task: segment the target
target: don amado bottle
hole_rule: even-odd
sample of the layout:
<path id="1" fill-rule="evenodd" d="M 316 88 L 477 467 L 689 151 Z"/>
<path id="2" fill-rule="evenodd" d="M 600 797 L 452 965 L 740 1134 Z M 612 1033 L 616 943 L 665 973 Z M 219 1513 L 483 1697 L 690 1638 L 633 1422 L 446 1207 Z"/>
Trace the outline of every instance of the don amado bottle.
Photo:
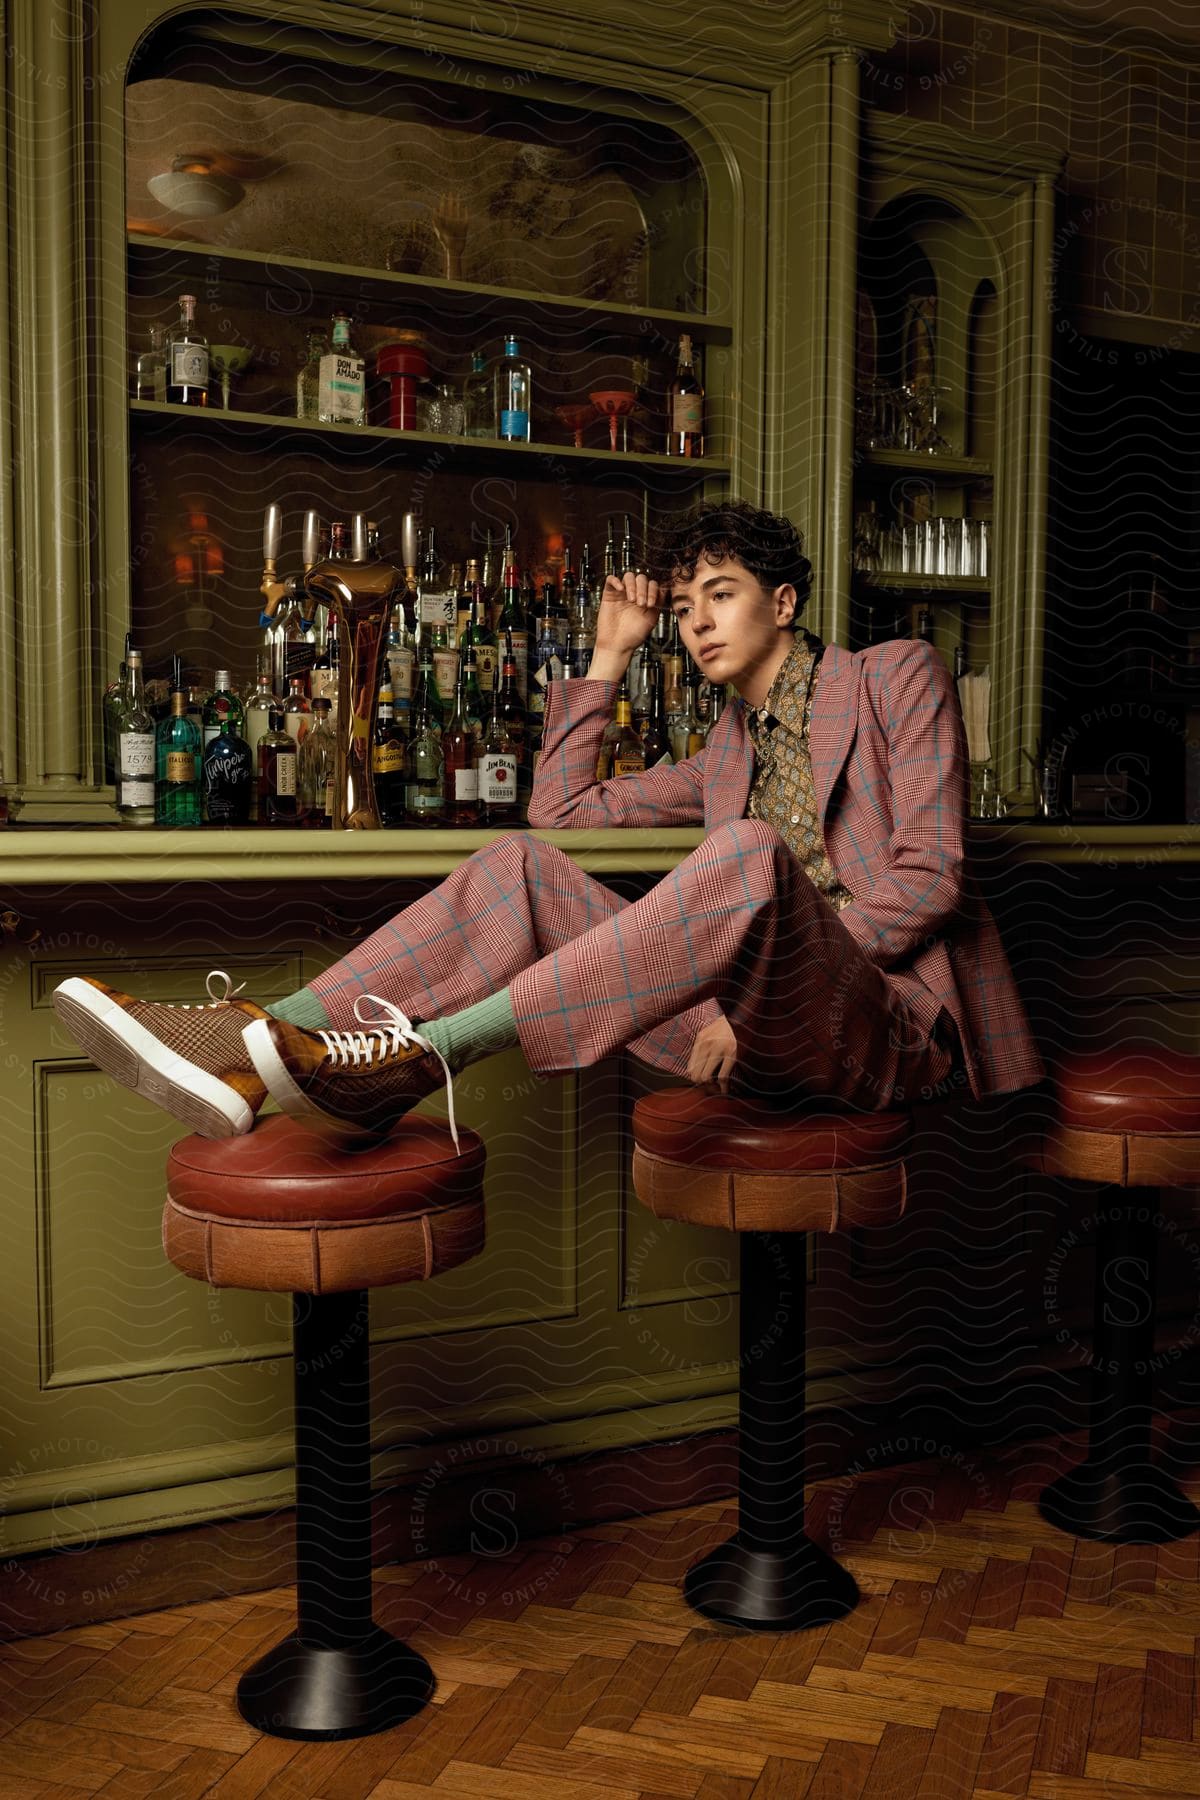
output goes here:
<path id="1" fill-rule="evenodd" d="M 116 806 L 123 823 L 136 826 L 154 825 L 156 817 L 156 726 L 146 704 L 141 653 L 131 648 L 126 653 L 124 704 L 116 729 Z"/>
<path id="2" fill-rule="evenodd" d="M 677 368 L 667 396 L 668 413 L 666 450 L 668 455 L 686 457 L 702 457 L 704 453 L 704 390 L 694 368 L 692 340 L 689 334 L 681 334 L 679 341 Z"/>
<path id="3" fill-rule="evenodd" d="M 169 330 L 166 355 L 167 401 L 177 405 L 203 407 L 208 405 L 209 353 L 207 340 L 194 324 L 196 301 L 193 295 L 185 294 L 179 297 L 180 317 Z"/>
<path id="4" fill-rule="evenodd" d="M 225 713 L 215 736 L 205 744 L 202 766 L 202 782 L 204 815 L 207 823 L 214 826 L 241 826 L 249 822 L 254 784 L 254 762 L 250 746 L 236 728 L 233 714 Z"/>
<path id="5" fill-rule="evenodd" d="M 318 366 L 318 417 L 321 422 L 362 426 L 366 425 L 365 384 L 365 361 L 352 344 L 350 318 L 345 312 L 333 314 L 330 347 L 321 357 Z"/>
<path id="6" fill-rule="evenodd" d="M 517 336 L 509 334 L 505 337 L 503 353 L 496 366 L 494 377 L 494 401 L 495 435 L 503 441 L 531 441 L 531 398 L 532 382 L 530 365 L 521 357 Z"/>
<path id="7" fill-rule="evenodd" d="M 281 827 L 295 825 L 298 815 L 297 746 L 285 728 L 285 716 L 282 710 L 273 710 L 269 716 L 269 728 L 258 744 L 258 812 L 260 826 Z"/>
<path id="8" fill-rule="evenodd" d="M 156 731 L 155 806 L 155 823 L 162 826 L 198 827 L 201 822 L 200 778 L 201 736 L 199 727 L 187 713 L 187 697 L 182 691 L 176 690 L 171 693 L 171 712 L 158 726 Z"/>

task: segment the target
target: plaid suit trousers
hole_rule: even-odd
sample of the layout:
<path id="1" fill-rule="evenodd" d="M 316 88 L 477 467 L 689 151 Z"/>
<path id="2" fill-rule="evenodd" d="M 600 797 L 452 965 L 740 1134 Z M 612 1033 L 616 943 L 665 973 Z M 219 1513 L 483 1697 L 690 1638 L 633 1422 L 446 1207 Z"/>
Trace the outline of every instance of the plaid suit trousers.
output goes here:
<path id="1" fill-rule="evenodd" d="M 468 859 L 436 888 L 399 913 L 311 985 L 336 1028 L 354 1028 L 353 1002 L 363 993 L 380 994 L 418 1021 L 444 1016 L 509 986 L 525 1059 L 539 1073 L 585 1067 L 622 1046 L 653 1066 L 683 1076 L 697 1031 L 720 1011 L 728 1018 L 739 1046 L 733 1091 L 834 1101 L 872 1110 L 913 1101 L 962 1082 L 952 1027 L 930 1034 L 867 956 L 770 825 L 744 818 L 722 825 L 643 897 L 627 903 L 578 868 L 566 854 L 522 832 L 496 841 Z"/>

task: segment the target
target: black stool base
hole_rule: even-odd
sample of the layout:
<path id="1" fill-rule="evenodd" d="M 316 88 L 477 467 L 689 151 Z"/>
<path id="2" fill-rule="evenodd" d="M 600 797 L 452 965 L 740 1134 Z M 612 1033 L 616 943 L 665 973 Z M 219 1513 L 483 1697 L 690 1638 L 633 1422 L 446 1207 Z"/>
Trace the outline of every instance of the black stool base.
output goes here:
<path id="1" fill-rule="evenodd" d="M 1038 1510 L 1050 1524 L 1077 1537 L 1119 1543 L 1148 1545 L 1176 1541 L 1200 1528 L 1200 1512 L 1187 1498 L 1172 1479 L 1156 1465 L 1145 1464 L 1118 1471 L 1085 1462 L 1054 1480 L 1038 1499 Z"/>
<path id="2" fill-rule="evenodd" d="M 264 1734 L 288 1739 L 331 1740 L 370 1735 L 401 1724 L 421 1710 L 434 1690 L 434 1676 L 425 1658 L 385 1630 L 374 1626 L 367 1636 L 352 1645 L 332 1649 L 303 1644 L 294 1633 L 276 1645 L 241 1677 L 237 1690 L 238 1712 Z"/>
<path id="3" fill-rule="evenodd" d="M 809 1539 L 802 1538 L 786 1552 L 754 1550 L 735 1536 L 693 1565 L 684 1579 L 683 1594 L 691 1608 L 715 1620 L 749 1629 L 776 1631 L 802 1630 L 831 1622 L 853 1611 L 861 1595 L 851 1574 Z"/>

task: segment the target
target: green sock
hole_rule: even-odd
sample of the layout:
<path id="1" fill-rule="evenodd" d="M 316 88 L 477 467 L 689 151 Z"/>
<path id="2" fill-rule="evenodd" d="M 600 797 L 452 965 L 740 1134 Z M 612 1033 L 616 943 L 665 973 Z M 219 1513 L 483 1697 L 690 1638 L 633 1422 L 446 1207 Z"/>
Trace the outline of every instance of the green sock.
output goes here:
<path id="1" fill-rule="evenodd" d="M 331 1028 L 331 1020 L 323 1005 L 312 989 L 307 987 L 263 1008 L 272 1016 L 306 1030 L 321 1030 Z"/>
<path id="2" fill-rule="evenodd" d="M 500 992 L 447 1017 L 419 1024 L 415 1029 L 440 1051 L 454 1073 L 481 1058 L 518 1044 L 519 1038 L 508 987 Z"/>

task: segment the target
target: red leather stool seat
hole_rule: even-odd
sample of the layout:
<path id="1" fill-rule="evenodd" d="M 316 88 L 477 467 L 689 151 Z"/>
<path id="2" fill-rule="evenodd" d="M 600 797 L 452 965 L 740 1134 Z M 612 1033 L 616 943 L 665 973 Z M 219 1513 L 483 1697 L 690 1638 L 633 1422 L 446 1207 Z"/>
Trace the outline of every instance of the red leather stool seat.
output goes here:
<path id="1" fill-rule="evenodd" d="M 220 1141 L 192 1135 L 173 1146 L 168 1163 L 168 1198 L 162 1222 L 167 1257 L 186 1274 L 211 1285 L 312 1294 L 342 1292 L 428 1278 L 478 1254 L 484 1243 L 484 1145 L 474 1133 L 460 1128 L 458 1151 L 446 1127 L 425 1118 L 407 1117 L 384 1139 L 339 1139 L 291 1118 L 266 1119 L 244 1136 Z"/>
<path id="2" fill-rule="evenodd" d="M 903 1214 L 905 1199 L 904 1151 L 912 1131 L 907 1113 L 786 1112 L 755 1101 L 720 1096 L 698 1087 L 662 1091 L 637 1101 L 633 1114 L 634 1143 L 633 1178 L 638 1198 L 659 1216 L 744 1231 L 833 1230 L 892 1222 Z"/>
<path id="3" fill-rule="evenodd" d="M 1040 1163 L 1045 1173 L 1125 1187 L 1185 1186 L 1200 1183 L 1200 1056 L 1170 1049 L 1116 1048 L 1072 1053 L 1061 1058 L 1053 1071 L 1056 1115 L 1040 1146 Z"/>

